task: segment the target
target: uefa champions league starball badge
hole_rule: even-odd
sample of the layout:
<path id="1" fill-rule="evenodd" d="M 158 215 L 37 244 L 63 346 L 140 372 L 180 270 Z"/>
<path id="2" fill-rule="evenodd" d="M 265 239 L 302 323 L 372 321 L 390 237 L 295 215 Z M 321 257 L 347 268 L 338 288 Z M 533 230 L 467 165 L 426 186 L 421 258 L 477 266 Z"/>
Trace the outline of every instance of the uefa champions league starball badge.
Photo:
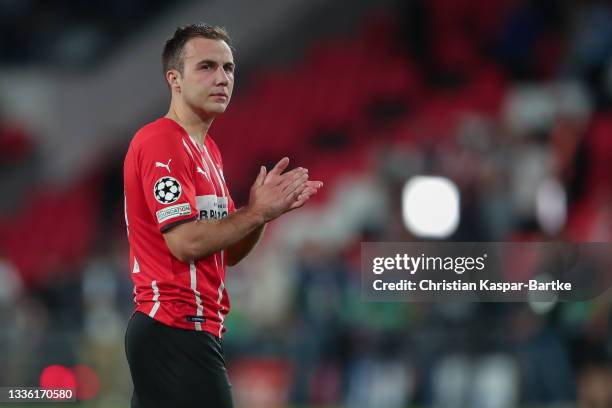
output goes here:
<path id="1" fill-rule="evenodd" d="M 154 194 L 155 198 L 159 203 L 164 204 L 170 204 L 176 202 L 179 198 L 182 192 L 181 185 L 175 178 L 171 177 L 162 177 L 156 181 L 154 188 Z"/>

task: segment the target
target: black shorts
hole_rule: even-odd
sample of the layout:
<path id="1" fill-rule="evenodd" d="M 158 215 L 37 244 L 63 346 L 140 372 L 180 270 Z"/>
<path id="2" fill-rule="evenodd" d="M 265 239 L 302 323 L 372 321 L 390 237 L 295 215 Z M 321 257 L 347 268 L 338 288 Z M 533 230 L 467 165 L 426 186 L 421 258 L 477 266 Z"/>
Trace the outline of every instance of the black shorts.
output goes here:
<path id="1" fill-rule="evenodd" d="M 232 408 L 233 404 L 230 384 L 225 364 L 221 340 L 210 333 L 173 328 L 161 323 L 147 315 L 136 312 L 128 324 L 125 339 L 126 354 L 134 386 L 134 391 L 131 403 L 132 408 L 172 407 L 181 408 L 207 407 L 224 408 Z"/>

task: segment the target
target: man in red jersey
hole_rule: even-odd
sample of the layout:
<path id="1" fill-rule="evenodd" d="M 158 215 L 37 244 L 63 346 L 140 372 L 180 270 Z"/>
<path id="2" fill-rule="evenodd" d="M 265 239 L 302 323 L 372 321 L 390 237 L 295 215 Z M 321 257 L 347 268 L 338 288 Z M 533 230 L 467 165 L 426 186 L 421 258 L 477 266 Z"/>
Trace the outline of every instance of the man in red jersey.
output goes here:
<path id="1" fill-rule="evenodd" d="M 229 37 L 223 29 L 205 24 L 196 24 L 179 28 L 165 44 L 162 58 L 165 77 L 171 92 L 170 108 L 165 116 L 140 128 L 131 142 L 124 162 L 125 214 L 130 246 L 130 260 L 136 308 L 126 332 L 126 353 L 134 385 L 131 407 L 233 407 L 232 399 L 223 354 L 221 339 L 230 304 L 225 284 L 225 268 L 236 264 L 246 256 L 258 241 L 266 223 L 289 211 L 301 207 L 322 186 L 321 182 L 308 180 L 307 169 L 298 168 L 285 172 L 289 159 L 283 157 L 268 174 L 263 165 L 251 189 L 248 206 L 236 210 L 223 175 L 221 153 L 207 131 L 215 117 L 225 111 L 232 94 L 235 68 Z"/>

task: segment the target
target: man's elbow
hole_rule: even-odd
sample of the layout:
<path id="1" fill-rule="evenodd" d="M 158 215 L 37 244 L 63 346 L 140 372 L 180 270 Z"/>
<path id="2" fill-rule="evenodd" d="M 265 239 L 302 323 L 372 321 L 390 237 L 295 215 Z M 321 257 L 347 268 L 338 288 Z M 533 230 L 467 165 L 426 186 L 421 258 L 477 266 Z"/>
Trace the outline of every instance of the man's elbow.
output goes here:
<path id="1" fill-rule="evenodd" d="M 232 267 L 236 265 L 240 262 L 240 259 L 237 259 L 230 254 L 228 253 L 225 260 L 227 266 Z"/>
<path id="2" fill-rule="evenodd" d="M 249 252 L 245 252 L 240 250 L 236 250 L 235 248 L 232 250 L 226 250 L 226 252 L 225 261 L 226 265 L 231 267 L 235 266 L 241 262 L 248 256 Z"/>
<path id="3" fill-rule="evenodd" d="M 182 247 L 174 248 L 169 248 L 172 255 L 178 260 L 182 262 L 187 263 L 193 262 L 197 259 L 196 258 L 194 251 L 192 250 L 187 246 L 180 246 Z"/>
<path id="4" fill-rule="evenodd" d="M 184 228 L 183 231 L 171 231 L 164 235 L 167 247 L 172 255 L 179 261 L 187 263 L 194 262 L 198 257 L 197 240 L 193 237 Z"/>
<path id="5" fill-rule="evenodd" d="M 218 251 L 211 247 L 207 243 L 203 243 L 194 238 L 195 239 L 184 239 L 175 243 L 172 248 L 169 245 L 170 251 L 175 258 L 182 262 L 188 263 L 195 262 L 200 259 L 208 257 Z"/>

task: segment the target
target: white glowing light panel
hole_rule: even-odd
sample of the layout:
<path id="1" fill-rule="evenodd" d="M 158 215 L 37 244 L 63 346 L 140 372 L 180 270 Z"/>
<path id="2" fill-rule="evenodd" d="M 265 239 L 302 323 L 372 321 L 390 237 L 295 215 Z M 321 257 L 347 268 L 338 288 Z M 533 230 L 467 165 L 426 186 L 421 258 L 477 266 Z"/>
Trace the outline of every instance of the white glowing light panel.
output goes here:
<path id="1" fill-rule="evenodd" d="M 458 188 L 451 180 L 442 177 L 424 176 L 415 176 L 405 184 L 402 193 L 402 208 L 404 225 L 413 234 L 418 237 L 443 239 L 453 234 L 459 225 L 460 217 L 460 196 Z"/>

